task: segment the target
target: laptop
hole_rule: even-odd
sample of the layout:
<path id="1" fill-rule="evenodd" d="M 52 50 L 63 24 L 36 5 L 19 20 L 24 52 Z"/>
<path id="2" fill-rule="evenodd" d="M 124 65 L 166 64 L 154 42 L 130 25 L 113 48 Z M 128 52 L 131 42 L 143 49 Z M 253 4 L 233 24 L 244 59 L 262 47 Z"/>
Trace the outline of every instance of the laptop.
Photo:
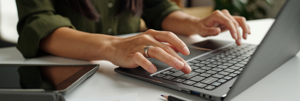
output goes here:
<path id="1" fill-rule="evenodd" d="M 143 80 L 163 86 L 180 91 L 211 100 L 220 101 L 226 101 L 230 100 L 245 90 L 277 68 L 293 57 L 300 51 L 300 21 L 299 17 L 300 5 L 300 0 L 288 0 L 283 7 L 277 16 L 275 21 L 262 41 L 259 45 L 243 44 L 242 46 L 238 46 L 233 42 L 228 42 L 217 40 L 208 40 L 190 45 L 188 45 L 191 52 L 190 56 L 181 56 L 191 65 L 192 71 L 190 74 L 185 74 L 155 59 L 148 59 L 155 64 L 158 69 L 156 73 L 151 74 L 147 72 L 140 67 L 132 69 L 124 68 L 120 67 L 115 69 L 116 72 L 132 77 Z"/>

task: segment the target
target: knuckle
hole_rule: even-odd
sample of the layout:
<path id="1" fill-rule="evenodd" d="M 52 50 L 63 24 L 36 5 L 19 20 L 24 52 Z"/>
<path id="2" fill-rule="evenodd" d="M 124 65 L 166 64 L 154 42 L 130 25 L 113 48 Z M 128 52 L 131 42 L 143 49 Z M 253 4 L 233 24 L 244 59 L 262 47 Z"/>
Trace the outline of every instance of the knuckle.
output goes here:
<path id="1" fill-rule="evenodd" d="M 223 9 L 222 12 L 226 13 L 230 13 L 229 12 L 227 9 Z"/>
<path id="2" fill-rule="evenodd" d="M 241 20 L 245 22 L 246 22 L 246 18 L 244 17 L 240 17 Z"/>
<path id="3" fill-rule="evenodd" d="M 155 30 L 153 29 L 149 29 L 144 33 L 150 34 L 155 32 Z"/>
<path id="4" fill-rule="evenodd" d="M 224 20 L 225 23 L 230 23 L 228 24 L 232 23 L 230 19 L 226 18 Z"/>
<path id="5" fill-rule="evenodd" d="M 175 34 L 171 32 L 167 32 L 165 35 L 166 38 L 173 37 Z"/>
<path id="6" fill-rule="evenodd" d="M 221 11 L 220 10 L 216 10 L 211 14 L 214 15 L 220 15 L 221 13 Z"/>
<path id="7" fill-rule="evenodd" d="M 139 59 L 139 58 L 141 54 L 142 53 L 136 52 L 135 52 L 133 56 L 133 59 Z"/>
<path id="8" fill-rule="evenodd" d="M 246 22 L 246 18 L 244 17 L 239 16 L 235 18 L 240 21 Z"/>
<path id="9" fill-rule="evenodd" d="M 149 35 L 143 34 L 145 35 L 141 35 L 139 39 L 141 40 L 139 41 L 151 41 L 151 37 Z"/>

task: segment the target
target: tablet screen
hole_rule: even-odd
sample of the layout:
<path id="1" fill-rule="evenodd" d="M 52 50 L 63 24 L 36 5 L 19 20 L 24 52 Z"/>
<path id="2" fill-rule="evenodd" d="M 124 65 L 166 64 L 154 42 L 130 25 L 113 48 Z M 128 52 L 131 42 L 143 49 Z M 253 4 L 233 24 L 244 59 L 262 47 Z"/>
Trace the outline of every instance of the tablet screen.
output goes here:
<path id="1" fill-rule="evenodd" d="M 81 77 L 95 67 L 95 65 L 70 66 L 46 65 L 42 66 L 30 65 L 20 66 L 22 65 L 0 65 L 0 89 L 44 89 L 45 91 L 62 90 L 66 89 L 69 86 L 75 82 Z"/>

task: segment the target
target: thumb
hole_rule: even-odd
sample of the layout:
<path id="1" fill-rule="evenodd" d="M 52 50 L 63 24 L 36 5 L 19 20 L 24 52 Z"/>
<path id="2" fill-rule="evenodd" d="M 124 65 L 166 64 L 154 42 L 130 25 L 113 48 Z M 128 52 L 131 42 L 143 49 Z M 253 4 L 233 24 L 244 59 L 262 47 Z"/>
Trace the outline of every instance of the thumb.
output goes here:
<path id="1" fill-rule="evenodd" d="M 202 28 L 202 29 L 199 34 L 203 37 L 211 36 L 215 36 L 219 34 L 221 31 L 222 30 L 218 27 L 206 27 Z"/>

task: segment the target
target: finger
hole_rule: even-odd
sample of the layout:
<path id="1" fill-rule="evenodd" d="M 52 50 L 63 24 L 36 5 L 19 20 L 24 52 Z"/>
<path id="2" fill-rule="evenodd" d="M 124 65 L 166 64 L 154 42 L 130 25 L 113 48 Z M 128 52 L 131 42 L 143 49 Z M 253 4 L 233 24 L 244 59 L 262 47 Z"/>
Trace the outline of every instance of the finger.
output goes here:
<path id="1" fill-rule="evenodd" d="M 168 43 L 163 43 L 173 49 L 177 54 L 179 52 L 175 47 Z"/>
<path id="2" fill-rule="evenodd" d="M 216 21 L 218 21 L 216 22 L 222 25 L 225 25 L 228 29 L 230 32 L 233 38 L 235 39 L 239 38 L 235 35 L 237 35 L 236 32 L 237 34 L 237 29 L 231 19 L 224 15 L 221 11 L 218 10 L 214 12 L 213 11 L 212 16 L 216 17 L 215 20 Z"/>
<path id="3" fill-rule="evenodd" d="M 174 51 L 171 47 L 167 46 L 171 44 L 166 44 L 168 45 L 161 43 L 160 48 L 161 48 L 165 51 L 172 56 L 176 58 L 183 63 L 184 63 L 184 67 L 180 70 L 187 74 L 188 73 L 192 72 L 191 71 L 191 67 L 187 64 L 189 63 L 185 63 L 187 62 L 175 52 L 177 51 Z"/>
<path id="4" fill-rule="evenodd" d="M 234 16 L 235 19 L 239 24 L 243 30 L 243 38 L 246 39 L 247 38 L 247 34 L 251 33 L 250 32 L 250 29 L 246 22 L 246 19 L 244 17 Z"/>
<path id="5" fill-rule="evenodd" d="M 181 53 L 184 55 L 189 55 L 190 51 L 189 53 L 189 50 L 183 41 L 178 38 L 174 33 L 166 31 L 154 31 L 156 32 L 151 32 L 154 38 L 159 41 L 163 42 L 167 42 L 173 46 Z"/>
<path id="6" fill-rule="evenodd" d="M 183 69 L 185 65 L 183 62 L 173 56 L 172 56 L 163 50 L 162 48 L 158 47 L 150 47 L 148 50 L 148 54 L 151 58 L 155 58 L 169 65 L 170 66 L 179 70 Z"/>
<path id="7" fill-rule="evenodd" d="M 157 70 L 157 68 L 147 59 L 139 52 L 136 52 L 133 57 L 133 59 L 135 62 L 135 63 L 139 65 L 147 71 L 151 73 L 155 73 Z"/>
<path id="8" fill-rule="evenodd" d="M 221 28 L 217 27 L 209 27 L 203 26 L 201 30 L 203 30 L 200 32 L 204 33 L 200 35 L 203 37 L 212 36 L 216 36 L 217 35 L 221 32 Z"/>
<path id="9" fill-rule="evenodd" d="M 187 74 L 191 72 L 191 67 L 189 66 L 188 65 L 187 63 L 184 68 L 180 70 L 184 73 Z"/>
<path id="10" fill-rule="evenodd" d="M 236 33 L 237 31 L 236 35 L 236 39 L 235 39 L 237 44 L 240 45 L 241 45 L 241 36 L 240 32 L 238 28 L 239 28 L 239 24 L 232 16 L 228 11 L 229 10 L 224 10 L 220 11 L 224 13 L 223 14 L 229 18 L 233 23 L 235 25 Z"/>
<path id="11" fill-rule="evenodd" d="M 249 36 L 251 33 L 250 26 L 248 24 L 247 27 L 249 30 L 249 34 L 248 32 Z"/>

